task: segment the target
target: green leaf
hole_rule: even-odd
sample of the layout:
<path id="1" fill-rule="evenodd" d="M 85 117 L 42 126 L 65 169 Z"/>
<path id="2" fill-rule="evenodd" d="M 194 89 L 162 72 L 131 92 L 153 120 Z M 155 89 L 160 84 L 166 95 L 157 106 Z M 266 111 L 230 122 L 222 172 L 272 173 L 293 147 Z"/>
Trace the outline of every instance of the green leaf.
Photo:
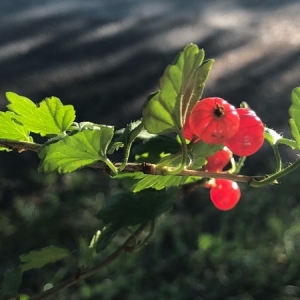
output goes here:
<path id="1" fill-rule="evenodd" d="M 165 175 L 152 175 L 146 174 L 139 172 L 134 173 L 126 173 L 120 174 L 113 178 L 122 180 L 122 183 L 134 193 L 140 192 L 140 191 L 151 188 L 157 190 L 161 190 L 165 188 L 174 187 L 186 184 L 201 179 L 200 177 L 192 176 L 187 176 Z"/>
<path id="2" fill-rule="evenodd" d="M 22 271 L 20 267 L 16 268 L 9 269 L 5 271 L 3 280 L 2 285 L 2 290 L 4 295 L 12 297 L 17 295 L 18 293 L 19 287 L 22 281 Z"/>
<path id="3" fill-rule="evenodd" d="M 103 250 L 109 243 L 120 229 L 148 222 L 156 219 L 160 215 L 166 211 L 171 207 L 174 197 L 174 191 L 172 190 L 157 191 L 150 189 L 135 194 L 128 192 L 115 195 L 109 199 L 107 206 L 100 210 L 97 217 L 103 220 L 106 225 L 105 229 L 102 231 L 98 241 L 97 251 Z"/>
<path id="4" fill-rule="evenodd" d="M 57 170 L 60 173 L 66 173 L 71 172 L 100 160 L 107 163 L 108 159 L 106 155 L 107 148 L 113 136 L 114 127 L 101 125 L 97 130 L 91 130 L 87 129 L 73 134 L 67 135 L 57 142 L 46 145 L 41 148 L 38 153 L 41 160 L 39 171 L 46 172 L 52 172 Z"/>
<path id="5" fill-rule="evenodd" d="M 274 130 L 269 128 L 265 128 L 264 136 L 267 141 L 272 145 L 284 144 L 292 148 L 292 149 L 296 149 L 298 148 L 297 143 L 293 140 L 289 140 L 291 139 L 284 138 Z"/>
<path id="6" fill-rule="evenodd" d="M 291 131 L 292 134 L 297 144 L 298 148 L 300 147 L 300 87 L 298 87 L 293 89 L 291 97 L 292 104 L 290 108 L 289 109 L 289 114 L 291 118 L 290 117 L 289 123 Z"/>
<path id="7" fill-rule="evenodd" d="M 174 62 L 166 68 L 160 82 L 160 91 L 149 98 L 143 110 L 143 123 L 147 131 L 154 134 L 165 134 L 173 132 L 179 133 L 186 117 L 194 106 L 201 96 L 213 62 L 212 60 L 203 63 L 204 55 L 204 50 L 200 49 L 195 44 L 189 44 L 182 51 Z"/>
<path id="8" fill-rule="evenodd" d="M 192 160 L 192 164 L 188 167 L 191 169 L 198 169 L 204 165 L 205 165 L 207 161 L 206 160 L 207 157 L 212 155 L 216 152 L 220 150 L 225 146 L 221 144 L 214 145 L 216 144 L 208 144 L 202 141 L 200 141 L 194 144 L 189 144 L 189 153 Z"/>
<path id="9" fill-rule="evenodd" d="M 66 257 L 71 256 L 69 250 L 51 245 L 50 246 L 37 250 L 30 251 L 29 253 L 23 254 L 20 256 L 20 260 L 22 263 L 21 267 L 23 272 L 32 269 L 38 269 L 49 263 L 53 263 Z"/>
<path id="10" fill-rule="evenodd" d="M 40 134 L 42 136 L 53 134 L 60 134 L 65 132 L 72 124 L 75 119 L 75 111 L 72 105 L 63 105 L 59 99 L 55 97 L 47 98 L 41 102 L 37 105 L 29 99 L 25 97 L 11 92 L 6 92 L 6 97 L 11 104 L 7 105 L 8 109 L 16 114 L 16 120 L 17 120 L 26 127 L 29 131 Z"/>
<path id="11" fill-rule="evenodd" d="M 0 139 L 6 139 L 19 141 L 23 141 L 32 142 L 32 137 L 28 135 L 30 134 L 29 130 L 27 129 L 15 119 L 16 115 L 12 112 L 6 111 L 8 112 L 0 112 Z M 5 147 L 0 147 L 0 151 L 11 151 L 11 150 Z"/>
<path id="12" fill-rule="evenodd" d="M 16 119 L 16 115 L 12 112 L 6 111 L 8 112 L 0 112 L 0 138 L 2 139 L 6 139 L 31 142 L 33 140 L 32 139 L 29 135 L 29 130 L 28 130 L 21 124 L 14 119 Z"/>

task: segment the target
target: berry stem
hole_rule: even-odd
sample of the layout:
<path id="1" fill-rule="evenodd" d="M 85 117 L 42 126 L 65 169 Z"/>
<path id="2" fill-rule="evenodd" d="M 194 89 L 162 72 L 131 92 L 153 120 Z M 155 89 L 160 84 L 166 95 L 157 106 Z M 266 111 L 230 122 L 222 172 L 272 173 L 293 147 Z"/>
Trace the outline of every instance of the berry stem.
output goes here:
<path id="1" fill-rule="evenodd" d="M 118 170 L 116 166 L 107 158 L 105 161 L 103 161 L 109 168 L 112 172 L 113 174 L 111 175 L 116 175 L 118 174 Z"/>
<path id="2" fill-rule="evenodd" d="M 276 171 L 276 173 L 281 171 L 282 169 L 282 162 L 278 147 L 278 144 L 275 144 L 273 148 L 272 146 L 274 153 L 275 157 L 277 166 Z"/>
<path id="3" fill-rule="evenodd" d="M 239 174 L 242 168 L 243 167 L 247 157 L 245 156 L 241 157 L 240 157 L 233 171 L 233 172 L 230 173 L 232 174 Z"/>

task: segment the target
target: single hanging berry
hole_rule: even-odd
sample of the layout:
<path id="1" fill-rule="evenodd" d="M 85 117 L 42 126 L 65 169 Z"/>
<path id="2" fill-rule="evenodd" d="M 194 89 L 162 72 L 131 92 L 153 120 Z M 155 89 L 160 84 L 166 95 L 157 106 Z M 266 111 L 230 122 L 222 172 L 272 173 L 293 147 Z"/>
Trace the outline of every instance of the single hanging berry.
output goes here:
<path id="1" fill-rule="evenodd" d="M 215 97 L 210 97 L 199 101 L 195 106 L 192 111 L 190 115 L 189 124 L 191 132 L 197 136 L 206 143 L 215 144 L 220 144 L 226 142 L 230 138 L 235 135 L 238 130 L 239 126 L 239 116 L 234 106 L 229 104 L 228 102 L 221 98 Z"/>
<path id="2" fill-rule="evenodd" d="M 205 166 L 206 170 L 210 172 L 222 172 L 224 167 L 228 164 L 232 156 L 232 152 L 225 146 L 222 150 L 218 151 L 214 154 L 213 155 L 206 158 L 207 162 L 207 163 Z"/>
<path id="3" fill-rule="evenodd" d="M 241 192 L 237 183 L 233 181 L 224 179 L 215 179 L 215 181 L 211 186 L 210 192 L 210 196 L 211 200 L 215 206 L 217 208 L 224 211 L 234 208 L 239 201 L 240 200 Z"/>
<path id="4" fill-rule="evenodd" d="M 240 119 L 240 125 L 238 130 L 236 134 L 225 143 L 225 144 L 235 155 L 240 156 L 248 156 L 253 154 L 259 150 L 262 145 L 264 141 L 264 126 L 262 122 L 258 116 L 257 116 L 253 110 L 246 108 L 238 108 L 237 111 L 239 115 Z"/>

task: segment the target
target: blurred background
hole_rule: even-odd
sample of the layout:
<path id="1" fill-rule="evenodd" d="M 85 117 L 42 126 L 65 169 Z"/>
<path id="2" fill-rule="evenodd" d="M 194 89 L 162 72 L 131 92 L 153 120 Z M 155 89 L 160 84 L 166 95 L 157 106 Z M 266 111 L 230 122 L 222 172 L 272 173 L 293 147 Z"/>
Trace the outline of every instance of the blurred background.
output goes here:
<path id="1" fill-rule="evenodd" d="M 49 95 L 59 97 L 64 104 L 73 104 L 77 112 L 77 121 L 88 121 L 113 125 L 119 128 L 140 117 L 142 106 L 148 94 L 157 90 L 159 79 L 164 69 L 187 43 L 193 42 L 206 51 L 206 57 L 216 59 L 203 96 L 219 96 L 238 106 L 241 101 L 246 101 L 269 127 L 288 136 L 288 112 L 291 89 L 300 85 L 300 2 L 296 0 L 265 0 L 208 1 L 194 0 L 64 0 L 12 0 L 0 2 L 0 109 L 6 109 L 5 91 L 12 91 L 38 102 Z M 198 190 L 177 199 L 171 212 L 161 217 L 151 243 L 139 253 L 127 256 L 106 269 L 100 274 L 62 293 L 57 299 L 147 299 L 189 299 L 194 300 L 233 299 L 268 299 L 289 300 L 300 299 L 300 212 L 298 183 L 300 175 L 296 173 L 281 180 L 281 185 L 255 189 L 242 185 L 242 200 L 235 210 L 226 213 L 217 211 L 210 202 L 207 190 Z M 0 153 L 0 276 L 6 269 L 16 265 L 20 254 L 52 244 L 67 247 L 71 250 L 77 249 L 81 239 L 89 241 L 101 224 L 94 216 L 109 196 L 120 189 L 118 184 L 99 172 L 84 170 L 70 175 L 37 174 L 38 159 L 34 153 Z M 54 283 L 67 276 L 72 266 L 65 263 L 34 271 L 27 271 L 21 288 L 22 292 L 30 295 L 39 292 L 46 283 Z M 274 168 L 272 152 L 266 144 L 262 150 L 247 161 L 243 174 L 270 174 Z M 287 164 L 297 157 L 289 151 L 282 149 Z"/>

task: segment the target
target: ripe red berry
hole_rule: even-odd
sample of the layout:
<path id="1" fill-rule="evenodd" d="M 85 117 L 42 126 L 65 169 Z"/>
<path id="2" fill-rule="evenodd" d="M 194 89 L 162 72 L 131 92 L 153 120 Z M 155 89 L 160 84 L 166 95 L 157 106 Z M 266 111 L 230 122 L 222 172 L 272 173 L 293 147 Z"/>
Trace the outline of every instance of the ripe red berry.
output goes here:
<path id="1" fill-rule="evenodd" d="M 232 156 L 232 152 L 225 146 L 222 150 L 218 151 L 213 155 L 206 158 L 207 159 L 206 170 L 210 172 L 222 172 L 223 168 L 228 164 Z"/>
<path id="2" fill-rule="evenodd" d="M 190 116 L 189 125 L 192 132 L 202 140 L 207 143 L 214 144 L 218 144 L 226 142 L 230 138 L 235 135 L 239 127 L 239 116 L 234 106 L 230 105 L 228 102 L 221 98 L 216 97 L 212 97 L 201 100 L 197 103 L 193 109 Z"/>
<path id="3" fill-rule="evenodd" d="M 224 143 L 235 155 L 242 156 L 248 156 L 253 154 L 259 150 L 262 145 L 264 141 L 264 126 L 260 118 L 256 115 L 254 111 L 247 108 L 238 108 L 237 111 L 240 117 L 240 125 L 238 130 L 236 134 L 231 138 Z"/>
<path id="4" fill-rule="evenodd" d="M 216 179 L 210 190 L 210 196 L 211 200 L 215 206 L 217 208 L 221 210 L 229 210 L 236 206 L 240 199 L 241 193 L 239 187 L 237 183 L 233 181 L 224 179 Z"/>

